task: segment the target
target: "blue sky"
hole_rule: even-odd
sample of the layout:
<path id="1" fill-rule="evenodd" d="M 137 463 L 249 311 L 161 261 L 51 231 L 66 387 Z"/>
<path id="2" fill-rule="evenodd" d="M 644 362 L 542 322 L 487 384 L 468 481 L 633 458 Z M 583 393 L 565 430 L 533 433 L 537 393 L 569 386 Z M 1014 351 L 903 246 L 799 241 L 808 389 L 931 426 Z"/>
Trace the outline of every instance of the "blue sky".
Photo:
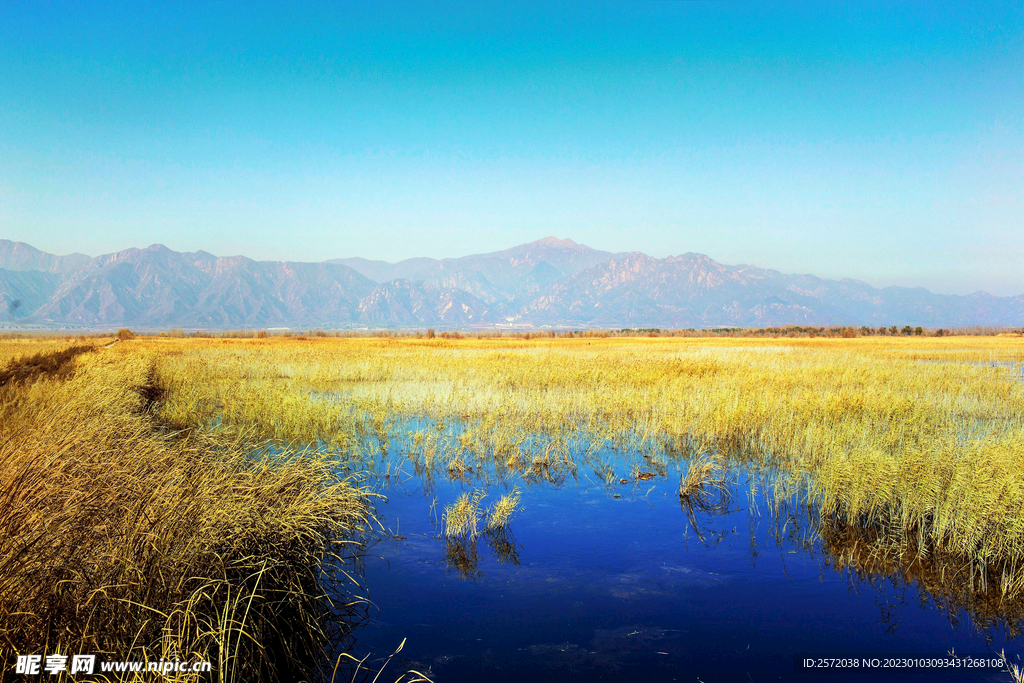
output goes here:
<path id="1" fill-rule="evenodd" d="M 6 1 L 0 5 L 0 233 L 55 253 L 102 253 L 159 242 L 172 248 L 267 259 L 317 260 L 354 255 L 392 260 L 421 255 L 439 257 L 495 250 L 553 234 L 612 251 L 636 250 L 659 256 L 698 250 L 720 261 L 961 293 L 984 289 L 999 294 L 1024 293 L 1024 5 L 1017 3 L 803 3 L 723 2 L 361 3 L 71 3 Z"/>

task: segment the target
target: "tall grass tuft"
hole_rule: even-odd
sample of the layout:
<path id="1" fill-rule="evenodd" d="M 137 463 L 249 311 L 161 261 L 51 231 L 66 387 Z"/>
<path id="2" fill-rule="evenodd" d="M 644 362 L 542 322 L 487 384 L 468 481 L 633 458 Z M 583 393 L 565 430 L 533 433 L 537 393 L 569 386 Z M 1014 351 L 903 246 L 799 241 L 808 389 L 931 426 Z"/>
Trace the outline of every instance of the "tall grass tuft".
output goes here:
<path id="1" fill-rule="evenodd" d="M 509 522 L 514 515 L 520 508 L 521 496 L 518 487 L 514 487 L 511 491 L 503 496 L 492 506 L 488 509 L 486 517 L 487 520 L 486 527 L 488 531 L 498 531 L 507 528 Z"/>
<path id="2" fill-rule="evenodd" d="M 724 486 L 724 470 L 722 458 L 701 454 L 692 459 L 685 474 L 682 476 L 679 488 L 679 496 L 682 501 L 700 504 L 707 502 L 711 494 L 716 490 L 721 490 Z"/>
<path id="3" fill-rule="evenodd" d="M 471 539 L 477 537 L 480 514 L 480 502 L 485 496 L 484 491 L 477 491 L 471 494 L 467 492 L 462 493 L 453 504 L 445 507 L 443 515 L 444 529 L 445 536 L 451 538 L 467 538 Z"/>
<path id="4" fill-rule="evenodd" d="M 325 645 L 343 639 L 365 610 L 345 573 L 372 522 L 367 496 L 354 482 L 338 477 L 333 462 L 307 455 L 253 451 L 250 442 L 199 432 L 168 434 L 152 417 L 153 373 L 148 359 L 118 347 L 76 357 L 72 371 L 49 374 L 32 373 L 0 389 L 0 657 L 39 650 L 93 653 L 112 659 L 205 659 L 213 662 L 217 681 L 307 681 L 323 672 Z"/>

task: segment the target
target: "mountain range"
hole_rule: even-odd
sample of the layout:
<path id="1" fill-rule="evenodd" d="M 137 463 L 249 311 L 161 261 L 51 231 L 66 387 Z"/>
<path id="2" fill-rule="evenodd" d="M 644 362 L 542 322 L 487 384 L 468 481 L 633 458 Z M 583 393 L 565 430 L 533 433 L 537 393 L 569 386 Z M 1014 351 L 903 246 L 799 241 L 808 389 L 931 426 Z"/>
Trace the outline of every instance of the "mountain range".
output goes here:
<path id="1" fill-rule="evenodd" d="M 447 259 L 415 258 L 393 263 L 356 258 L 334 259 L 318 263 L 254 260 L 240 256 L 220 257 L 204 252 L 175 252 L 161 245 L 98 256 L 48 254 L 23 243 L 0 239 L 0 325 L 99 328 L 130 326 L 146 329 L 178 327 L 219 329 L 268 327 L 377 328 L 563 327 L 582 328 L 658 327 L 663 328 L 749 327 L 788 325 L 905 325 L 941 327 L 1024 325 L 1024 296 L 998 297 L 982 292 L 964 296 L 935 294 L 923 288 L 877 288 L 853 279 L 832 280 L 806 275 L 790 275 L 749 265 L 728 266 L 696 252 L 658 259 L 638 252 L 612 253 L 593 249 L 566 239 L 550 237 L 502 251 Z"/>

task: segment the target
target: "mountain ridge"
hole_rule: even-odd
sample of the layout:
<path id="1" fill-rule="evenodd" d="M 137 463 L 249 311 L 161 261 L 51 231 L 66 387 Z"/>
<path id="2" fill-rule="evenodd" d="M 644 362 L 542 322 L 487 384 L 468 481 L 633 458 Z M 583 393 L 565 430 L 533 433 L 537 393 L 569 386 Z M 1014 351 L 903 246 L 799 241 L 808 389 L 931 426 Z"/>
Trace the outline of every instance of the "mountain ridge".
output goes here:
<path id="1" fill-rule="evenodd" d="M 258 261 L 241 255 L 220 257 L 204 251 L 177 252 L 158 244 L 96 256 L 48 254 L 24 243 L 0 239 L 0 325 L 70 326 L 99 328 L 112 326 L 213 328 L 276 326 L 315 326 L 331 328 L 458 327 L 753 327 L 787 325 L 919 325 L 933 327 L 1024 325 L 1024 295 L 999 297 L 983 292 L 961 295 L 935 294 L 922 287 L 875 287 L 854 278 L 828 279 L 809 274 L 788 274 L 750 264 L 726 265 L 695 251 L 658 259 L 640 252 L 606 252 L 566 239 L 548 237 L 500 251 L 443 259 L 420 257 L 392 263 L 353 257 L 314 262 Z"/>

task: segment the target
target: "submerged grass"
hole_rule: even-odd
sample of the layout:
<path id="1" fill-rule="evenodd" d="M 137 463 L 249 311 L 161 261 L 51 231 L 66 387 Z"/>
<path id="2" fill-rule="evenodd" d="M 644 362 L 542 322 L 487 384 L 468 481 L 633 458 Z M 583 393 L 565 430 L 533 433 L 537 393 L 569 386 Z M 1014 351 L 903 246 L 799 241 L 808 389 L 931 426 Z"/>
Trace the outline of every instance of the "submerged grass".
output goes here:
<path id="1" fill-rule="evenodd" d="M 61 372 L 33 372 L 0 388 L 0 658 L 6 667 L 15 653 L 52 652 L 90 653 L 115 660 L 212 660 L 215 680 L 309 680 L 323 672 L 325 646 L 345 638 L 351 620 L 362 618 L 366 606 L 351 594 L 350 559 L 372 521 L 366 494 L 351 481 L 339 478 L 332 462 L 307 454 L 254 452 L 248 439 L 204 432 L 168 434 L 153 420 L 152 361 L 123 345 L 71 358 L 32 357 L 33 367 L 53 367 Z M 198 674 L 171 674 L 170 679 L 191 680 Z"/>

